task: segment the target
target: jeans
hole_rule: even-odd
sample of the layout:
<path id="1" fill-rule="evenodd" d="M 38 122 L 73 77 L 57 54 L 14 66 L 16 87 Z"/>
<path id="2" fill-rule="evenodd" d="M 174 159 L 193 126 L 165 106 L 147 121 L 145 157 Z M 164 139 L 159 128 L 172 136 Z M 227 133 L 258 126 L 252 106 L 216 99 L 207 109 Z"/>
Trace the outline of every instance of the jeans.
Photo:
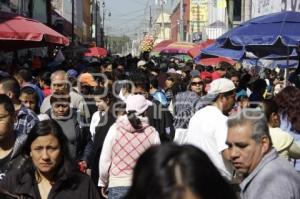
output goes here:
<path id="1" fill-rule="evenodd" d="M 129 187 L 121 186 L 123 187 L 114 187 L 108 188 L 108 199 L 123 199 L 121 198 L 125 197 L 126 194 L 129 189 Z"/>

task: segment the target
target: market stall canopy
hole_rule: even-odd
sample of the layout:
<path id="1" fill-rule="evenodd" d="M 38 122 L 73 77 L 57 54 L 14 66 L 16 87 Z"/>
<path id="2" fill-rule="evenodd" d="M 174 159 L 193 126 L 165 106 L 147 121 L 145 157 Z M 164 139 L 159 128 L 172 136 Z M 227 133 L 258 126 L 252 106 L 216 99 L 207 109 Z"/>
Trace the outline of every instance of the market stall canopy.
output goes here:
<path id="1" fill-rule="evenodd" d="M 222 62 L 225 62 L 231 64 L 229 65 L 233 65 L 237 62 L 233 60 L 228 58 L 222 57 L 216 57 L 214 58 L 204 58 L 200 60 L 199 64 L 206 66 L 215 66 Z"/>
<path id="2" fill-rule="evenodd" d="M 152 50 L 152 52 L 160 52 L 166 47 L 170 44 L 174 42 L 175 41 L 169 40 L 164 40 L 160 42 L 161 43 L 156 44 Z"/>
<path id="3" fill-rule="evenodd" d="M 108 53 L 108 51 L 104 48 L 96 47 L 92 47 L 87 49 L 89 50 L 83 54 L 85 55 L 83 56 L 90 57 L 106 57 Z"/>
<path id="4" fill-rule="evenodd" d="M 60 46 L 65 46 L 69 45 L 69 39 L 52 29 L 36 20 L 27 18 L 11 13 L 4 12 L 0 12 L 0 51 L 8 51 L 21 49 L 28 48 L 42 47 L 51 45 Z"/>
<path id="5" fill-rule="evenodd" d="M 188 51 L 188 55 L 189 55 L 193 58 L 194 58 L 199 55 L 202 49 L 206 48 L 215 43 L 215 40 L 208 39 L 208 40 L 203 41 L 197 44 L 196 46 L 192 48 Z"/>
<path id="6" fill-rule="evenodd" d="M 187 54 L 190 49 L 196 46 L 196 44 L 188 42 L 175 42 L 170 44 L 161 51 L 161 54 Z"/>

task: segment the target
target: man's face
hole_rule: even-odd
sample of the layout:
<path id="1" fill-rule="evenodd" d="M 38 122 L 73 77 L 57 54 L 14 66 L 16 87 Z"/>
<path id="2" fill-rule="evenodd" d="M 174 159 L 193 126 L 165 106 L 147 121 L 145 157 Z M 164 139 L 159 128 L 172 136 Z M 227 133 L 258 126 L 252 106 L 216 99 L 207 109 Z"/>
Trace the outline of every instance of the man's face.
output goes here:
<path id="1" fill-rule="evenodd" d="M 269 149 L 269 140 L 267 137 L 263 138 L 257 143 L 252 137 L 252 128 L 249 123 L 244 125 L 239 125 L 228 129 L 228 132 L 226 144 L 227 144 L 231 161 L 236 170 L 240 173 L 246 176 L 250 174 L 258 165 L 265 154 Z"/>
<path id="2" fill-rule="evenodd" d="M 14 113 L 10 113 L 5 109 L 3 104 L 0 104 L 0 143 L 3 140 L 12 133 L 14 126 Z"/>
<path id="3" fill-rule="evenodd" d="M 224 110 L 222 110 L 224 114 L 226 114 L 230 112 L 234 106 L 235 104 L 235 97 L 236 93 L 234 91 L 231 95 L 225 96 L 222 97 L 223 109 Z"/>
<path id="4" fill-rule="evenodd" d="M 54 76 L 51 83 L 51 87 L 53 92 L 66 92 L 67 90 L 68 81 L 66 79 L 64 75 L 59 74 L 59 75 Z"/>

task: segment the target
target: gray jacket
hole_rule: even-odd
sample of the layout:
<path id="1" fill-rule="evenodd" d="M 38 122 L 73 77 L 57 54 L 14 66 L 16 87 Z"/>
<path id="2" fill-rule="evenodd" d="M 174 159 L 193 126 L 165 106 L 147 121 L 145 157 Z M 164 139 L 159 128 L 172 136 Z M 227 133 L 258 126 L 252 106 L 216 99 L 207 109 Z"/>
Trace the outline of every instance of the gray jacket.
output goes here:
<path id="1" fill-rule="evenodd" d="M 273 149 L 267 154 L 266 154 L 256 168 L 251 173 L 248 177 L 244 179 L 240 185 L 241 189 L 241 198 L 244 199 L 300 199 L 300 176 L 288 161 L 278 156 L 278 155 L 275 149 Z"/>

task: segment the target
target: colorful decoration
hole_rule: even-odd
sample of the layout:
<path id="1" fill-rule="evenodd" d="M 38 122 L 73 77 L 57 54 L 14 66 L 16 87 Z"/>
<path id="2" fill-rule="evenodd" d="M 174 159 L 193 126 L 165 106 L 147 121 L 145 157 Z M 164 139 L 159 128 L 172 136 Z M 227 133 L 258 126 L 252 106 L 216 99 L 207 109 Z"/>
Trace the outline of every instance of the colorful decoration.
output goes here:
<path id="1" fill-rule="evenodd" d="M 149 52 L 153 49 L 154 43 L 154 37 L 150 35 L 146 35 L 142 41 L 140 45 L 140 48 L 141 52 Z"/>

